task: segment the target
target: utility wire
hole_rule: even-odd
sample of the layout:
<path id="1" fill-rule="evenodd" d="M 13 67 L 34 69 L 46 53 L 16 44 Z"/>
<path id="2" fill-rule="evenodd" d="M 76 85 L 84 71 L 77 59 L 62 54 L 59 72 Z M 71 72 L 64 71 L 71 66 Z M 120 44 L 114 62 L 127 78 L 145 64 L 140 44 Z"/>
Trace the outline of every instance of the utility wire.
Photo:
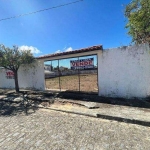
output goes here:
<path id="1" fill-rule="evenodd" d="M 40 10 L 33 12 L 22 14 L 10 17 L 6 18 L 0 19 L 0 21 L 3 21 L 16 18 L 18 17 L 27 16 L 25 15 L 30 15 L 41 12 L 46 11 L 48 10 L 57 8 L 69 5 L 83 1 L 84 0 L 80 0 L 76 1 L 64 4 L 56 6 L 55 6 L 48 8 Z"/>

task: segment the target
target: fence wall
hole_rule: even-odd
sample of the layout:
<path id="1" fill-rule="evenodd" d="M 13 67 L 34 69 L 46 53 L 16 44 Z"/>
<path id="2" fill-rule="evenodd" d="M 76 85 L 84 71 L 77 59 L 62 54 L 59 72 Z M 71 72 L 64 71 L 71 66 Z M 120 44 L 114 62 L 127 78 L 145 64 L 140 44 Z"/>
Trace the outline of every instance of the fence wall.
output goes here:
<path id="1" fill-rule="evenodd" d="M 139 45 L 119 48 L 110 49 L 101 51 L 98 53 L 98 78 L 99 96 L 123 97 L 125 98 L 138 97 L 145 97 L 150 96 L 150 49 L 148 45 L 144 44 L 143 45 Z M 19 84 L 20 88 L 32 88 L 40 90 L 45 90 L 44 71 L 44 64 L 42 60 L 41 61 L 34 64 L 35 67 L 25 66 L 27 67 L 21 67 L 19 70 Z M 12 79 L 7 79 L 6 76 L 6 70 L 2 69 L 0 69 L 0 88 L 14 88 L 14 80 Z"/>
<path id="2" fill-rule="evenodd" d="M 122 97 L 128 98 L 135 97 L 145 97 L 150 95 L 150 49 L 148 45 L 144 44 L 145 45 L 139 45 L 127 47 L 118 48 L 106 50 L 104 50 L 102 54 L 98 54 L 98 77 L 99 83 L 98 81 L 99 89 L 99 95 L 101 96 Z"/>
<path id="3" fill-rule="evenodd" d="M 45 90 L 45 86 L 44 73 L 44 65 L 43 61 L 37 61 L 37 62 L 33 64 L 30 66 L 21 66 L 18 71 L 18 75 L 19 85 L 20 88 L 30 89 Z M 4 69 L 0 69 L 0 88 L 14 88 L 15 86 L 14 79 L 8 79 L 7 76 L 6 72 L 8 72 L 8 70 Z"/>

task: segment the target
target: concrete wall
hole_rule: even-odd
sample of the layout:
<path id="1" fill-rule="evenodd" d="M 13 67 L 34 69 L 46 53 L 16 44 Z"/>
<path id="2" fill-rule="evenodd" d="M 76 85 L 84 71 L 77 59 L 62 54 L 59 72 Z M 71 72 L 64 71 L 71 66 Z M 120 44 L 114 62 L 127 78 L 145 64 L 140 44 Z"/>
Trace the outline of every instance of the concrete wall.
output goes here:
<path id="1" fill-rule="evenodd" d="M 45 86 L 44 71 L 44 65 L 43 61 L 37 61 L 37 62 L 33 64 L 30 66 L 21 66 L 18 71 L 19 87 L 21 88 L 32 89 L 45 90 Z M 4 69 L 0 69 L 0 88 L 13 88 L 15 87 L 14 80 L 15 79 L 7 79 L 6 76 L 6 71 L 8 71 Z"/>
<path id="2" fill-rule="evenodd" d="M 145 45 L 139 45 L 127 47 L 117 48 L 94 52 L 98 54 L 98 80 L 99 92 L 99 96 L 118 97 L 130 98 L 134 97 L 143 98 L 149 96 L 150 96 L 150 49 L 148 45 L 144 44 Z M 43 59 L 34 64 L 35 67 L 25 66 L 27 67 L 21 67 L 19 70 L 19 84 L 20 88 L 32 88 L 40 90 L 45 90 L 44 69 L 44 59 Z M 6 70 L 2 69 L 0 69 L 0 88 L 14 88 L 14 80 L 12 79 L 7 79 L 6 76 Z M 64 58 L 70 56 L 63 56 Z"/>
<path id="3" fill-rule="evenodd" d="M 99 90 L 99 94 L 100 96 L 121 97 L 129 98 L 134 97 L 145 97 L 150 95 L 150 49 L 148 45 L 144 44 L 145 45 L 141 45 L 126 47 L 111 49 L 104 50 L 103 53 L 99 53 L 98 56 L 98 70 Z"/>

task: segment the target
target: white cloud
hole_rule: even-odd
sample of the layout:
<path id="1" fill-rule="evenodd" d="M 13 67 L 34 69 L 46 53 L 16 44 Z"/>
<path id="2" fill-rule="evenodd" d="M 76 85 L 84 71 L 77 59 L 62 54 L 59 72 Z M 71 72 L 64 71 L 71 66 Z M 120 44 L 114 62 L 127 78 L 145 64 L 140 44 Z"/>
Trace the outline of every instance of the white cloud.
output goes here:
<path id="1" fill-rule="evenodd" d="M 73 49 L 74 48 L 70 47 L 66 49 L 65 48 L 65 52 L 73 51 Z"/>
<path id="2" fill-rule="evenodd" d="M 61 53 L 61 50 L 58 50 L 54 53 Z"/>
<path id="3" fill-rule="evenodd" d="M 72 47 L 66 48 L 66 47 L 61 51 L 62 50 L 58 50 L 54 53 L 56 53 L 66 52 L 73 51 L 73 48 Z"/>
<path id="4" fill-rule="evenodd" d="M 19 49 L 20 50 L 24 51 L 25 50 L 31 50 L 31 53 L 36 54 L 43 53 L 35 47 L 31 46 L 27 46 L 23 45 L 24 46 L 20 46 Z"/>

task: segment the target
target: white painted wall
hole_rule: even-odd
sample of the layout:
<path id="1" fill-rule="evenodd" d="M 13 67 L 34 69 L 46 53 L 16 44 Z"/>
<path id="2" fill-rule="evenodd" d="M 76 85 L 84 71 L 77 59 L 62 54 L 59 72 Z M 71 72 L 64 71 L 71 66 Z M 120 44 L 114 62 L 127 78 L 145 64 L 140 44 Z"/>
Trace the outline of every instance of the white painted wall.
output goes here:
<path id="1" fill-rule="evenodd" d="M 97 51 L 93 53 L 98 54 L 98 80 L 99 92 L 99 96 L 118 97 L 130 98 L 134 97 L 143 98 L 147 96 L 150 96 L 150 49 L 148 45 L 144 44 L 143 45 L 139 45 L 127 47 L 118 48 L 103 50 L 105 51 Z M 35 67 L 30 68 L 32 67 L 27 66 L 25 67 L 21 67 L 18 74 L 19 78 L 19 84 L 20 88 L 32 88 L 40 90 L 45 90 L 44 67 L 44 59 L 43 59 L 34 64 Z M 1 69 L 0 70 L 0 88 L 14 88 L 14 80 L 12 79 L 6 79 L 6 71 Z M 63 56 L 65 58 L 70 56 Z M 84 54 L 79 54 L 82 55 Z"/>
<path id="2" fill-rule="evenodd" d="M 144 44 L 145 45 L 138 45 L 134 46 L 126 47 L 111 49 L 104 50 L 103 53 L 99 53 L 98 56 L 98 74 L 99 92 L 99 96 L 122 97 L 128 98 L 135 97 L 140 97 L 142 98 L 150 95 L 150 49 L 148 45 Z"/>
<path id="3" fill-rule="evenodd" d="M 44 77 L 45 79 L 44 72 L 44 63 L 41 59 L 40 61 L 38 61 L 33 64 L 32 63 L 32 67 L 30 66 L 21 66 L 18 71 L 19 87 L 22 88 L 30 89 L 45 90 L 45 81 Z M 4 69 L 0 69 L 0 88 L 14 88 L 15 86 L 14 79 L 7 79 L 6 76 L 6 70 Z"/>

